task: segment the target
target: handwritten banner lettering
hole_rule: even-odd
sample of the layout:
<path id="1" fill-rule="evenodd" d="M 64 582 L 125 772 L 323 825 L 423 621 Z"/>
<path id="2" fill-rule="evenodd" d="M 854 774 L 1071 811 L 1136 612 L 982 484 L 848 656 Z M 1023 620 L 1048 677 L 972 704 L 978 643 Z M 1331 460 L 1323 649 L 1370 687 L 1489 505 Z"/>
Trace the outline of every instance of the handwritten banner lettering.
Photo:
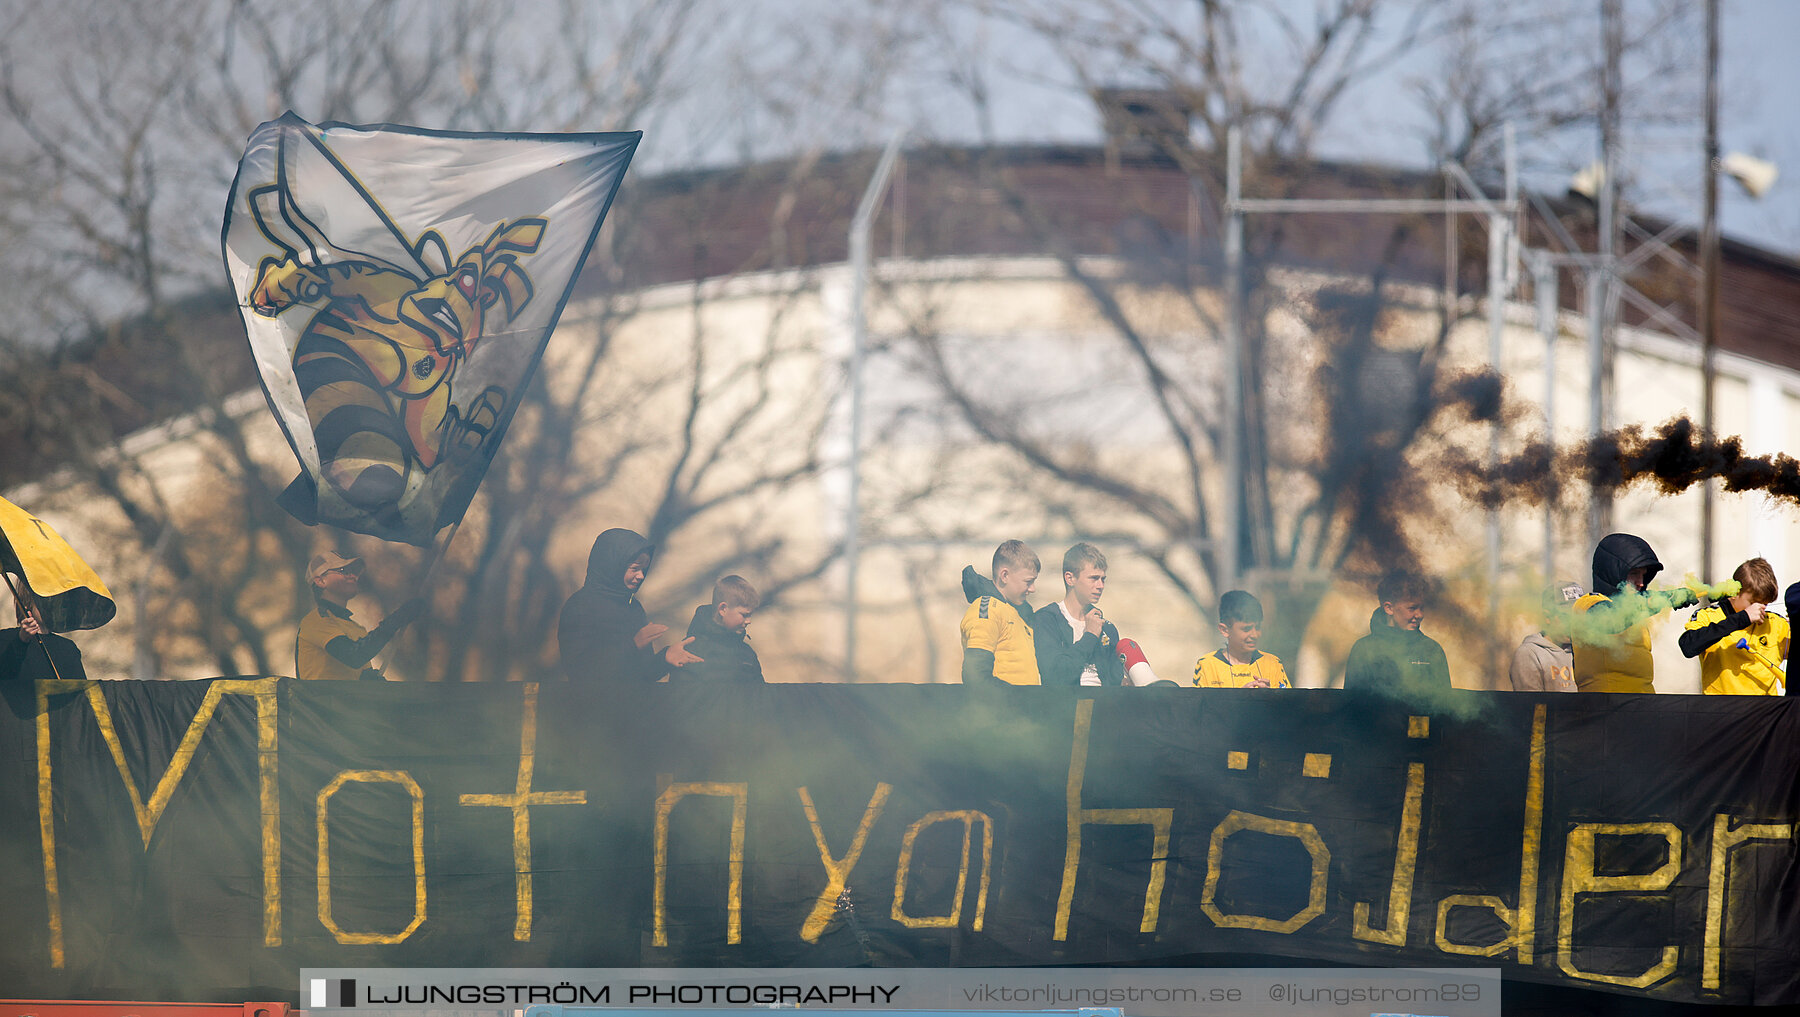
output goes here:
<path id="1" fill-rule="evenodd" d="M 1328 691 L 967 689 L 895 685 L 599 689 L 562 684 L 414 685 L 223 679 L 187 683 L 47 682 L 0 687 L 0 982 L 22 997 L 282 998 L 300 967 L 973 966 L 1179 963 L 1248 955 L 1371 966 L 1500 965 L 1506 978 L 1700 1003 L 1800 1003 L 1799 704 L 1785 699 L 1464 694 L 1422 710 Z"/>

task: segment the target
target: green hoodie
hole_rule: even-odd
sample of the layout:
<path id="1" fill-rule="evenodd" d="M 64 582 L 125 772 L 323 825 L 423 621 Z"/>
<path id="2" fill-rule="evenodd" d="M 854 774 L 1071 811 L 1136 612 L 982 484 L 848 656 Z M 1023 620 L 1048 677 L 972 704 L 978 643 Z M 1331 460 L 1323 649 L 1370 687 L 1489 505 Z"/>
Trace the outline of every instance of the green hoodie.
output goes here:
<path id="1" fill-rule="evenodd" d="M 1369 634 L 1353 645 L 1346 667 L 1344 690 L 1355 692 L 1375 692 L 1402 699 L 1418 698 L 1414 693 L 1425 695 L 1453 688 L 1445 654 L 1440 644 L 1421 632 L 1396 628 L 1389 624 L 1387 614 L 1378 607 L 1371 616 Z"/>

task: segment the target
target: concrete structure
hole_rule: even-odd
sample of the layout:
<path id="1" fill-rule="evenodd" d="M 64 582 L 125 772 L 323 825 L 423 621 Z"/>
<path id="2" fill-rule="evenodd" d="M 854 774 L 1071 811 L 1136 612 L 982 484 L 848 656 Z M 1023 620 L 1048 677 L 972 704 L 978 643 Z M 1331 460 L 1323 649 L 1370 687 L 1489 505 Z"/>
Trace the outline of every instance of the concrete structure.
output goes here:
<path id="1" fill-rule="evenodd" d="M 1035 605 L 1060 596 L 1060 552 L 1076 538 L 1098 542 L 1112 558 L 1105 613 L 1145 646 L 1161 676 L 1186 682 L 1196 657 L 1217 645 L 1199 555 L 1079 484 L 1049 478 L 1022 453 L 972 429 L 934 373 L 933 355 L 981 401 L 1075 461 L 1129 474 L 1182 503 L 1185 465 L 1139 365 L 1123 351 L 1119 314 L 1206 414 L 1216 414 L 1224 373 L 1218 314 L 1220 219 L 1210 180 L 1154 155 L 1046 148 L 911 151 L 875 224 L 866 442 L 861 458 L 860 681 L 955 681 L 960 571 L 1009 536 L 1030 540 L 1046 562 Z M 565 593 L 579 584 L 589 540 L 605 525 L 643 525 L 684 427 L 702 443 L 732 441 L 709 484 L 723 487 L 819 454 L 820 466 L 697 520 L 667 545 L 648 593 L 653 618 L 679 630 L 709 575 L 707 547 L 736 538 L 771 547 L 753 578 L 796 576 L 755 621 L 754 643 L 772 680 L 834 680 L 841 667 L 846 593 L 841 565 L 818 570 L 842 538 L 849 455 L 844 387 L 852 287 L 844 236 L 874 156 L 865 154 L 627 182 L 607 238 L 552 344 L 541 374 L 551 393 L 580 401 L 584 422 L 575 435 L 599 475 L 606 449 L 644 448 L 557 520 L 547 540 Z M 1316 330 L 1319 294 L 1363 290 L 1379 266 L 1385 294 L 1374 342 L 1402 372 L 1437 341 L 1444 301 L 1460 316 L 1434 354 L 1444 377 L 1487 361 L 1481 231 L 1436 225 L 1328 215 L 1293 220 L 1269 264 L 1268 371 L 1261 381 L 1279 457 L 1275 512 L 1294 513 L 1311 489 L 1307 461 L 1323 446 L 1317 385 L 1335 369 Z M 1800 264 L 1727 242 L 1717 409 L 1721 432 L 1742 434 L 1753 452 L 1800 448 Z M 1487 622 L 1482 514 L 1447 483 L 1430 483 L 1406 533 L 1448 592 L 1425 626 L 1448 646 L 1459 686 L 1488 687 L 1484 639 L 1508 648 L 1525 633 L 1542 575 L 1546 510 L 1522 503 L 1501 511 L 1506 616 L 1496 637 Z M 94 675 L 129 676 L 141 614 L 155 611 L 154 554 L 100 498 L 52 472 L 8 493 L 86 548 L 122 603 L 119 622 L 82 640 Z M 1553 381 L 1557 442 L 1586 437 L 1586 327 L 1574 305 L 1563 307 L 1552 380 L 1528 293 L 1506 306 L 1507 446 L 1540 433 L 1546 380 Z M 1700 351 L 1628 308 L 1618 335 L 1616 422 L 1651 425 L 1700 410 Z M 1329 561 L 1309 576 L 1325 591 L 1288 667 L 1302 685 L 1332 685 L 1372 606 L 1368 564 L 1334 575 Z M 1759 496 L 1724 495 L 1715 517 L 1718 560 L 1768 556 L 1784 582 L 1800 578 L 1800 515 Z M 209 516 L 208 453 L 179 418 L 125 436 L 124 445 L 182 518 Z M 1614 527 L 1646 536 L 1677 581 L 1698 557 L 1699 495 L 1633 490 L 1618 498 Z M 1436 179 L 1357 166 L 1268 168 L 1251 182 L 1268 193 L 1338 196 L 1438 193 Z M 274 660 L 292 652 L 291 576 L 244 592 Z M 1550 513 L 1556 574 L 1589 582 L 1584 505 L 1573 500 Z M 254 391 L 232 402 L 255 456 L 277 474 L 292 471 L 290 456 Z M 1440 448 L 1486 449 L 1486 426 L 1450 421 L 1423 432 L 1406 463 L 1427 478 Z M 1675 653 L 1673 623 L 1659 637 L 1659 691 L 1696 691 L 1698 668 Z M 203 647 L 175 638 L 156 650 L 164 678 L 215 674 Z M 1692 296 L 1652 263 L 1635 282 L 1692 320 Z M 1200 497 L 1215 506 L 1227 479 L 1207 452 Z M 1555 206 L 1577 237 L 1588 227 L 1579 204 Z M 541 439 L 522 413 L 508 449 Z M 1275 577 L 1249 572 L 1245 585 L 1270 601 Z M 604 338 L 604 371 L 588 372 L 585 357 Z M 686 418 L 687 397 L 704 389 L 708 411 Z M 242 336 L 217 335 L 215 342 L 241 356 Z"/>

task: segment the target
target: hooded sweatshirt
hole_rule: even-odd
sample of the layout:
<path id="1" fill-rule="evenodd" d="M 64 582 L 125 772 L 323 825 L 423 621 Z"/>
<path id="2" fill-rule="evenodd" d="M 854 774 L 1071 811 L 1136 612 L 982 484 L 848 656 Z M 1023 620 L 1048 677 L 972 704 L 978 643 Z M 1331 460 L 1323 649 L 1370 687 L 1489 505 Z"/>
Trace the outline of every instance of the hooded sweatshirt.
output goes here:
<path id="1" fill-rule="evenodd" d="M 1525 638 L 1516 649 L 1510 665 L 1508 679 L 1512 691 L 1531 692 L 1572 692 L 1577 690 L 1573 677 L 1571 649 L 1547 638 L 1542 632 L 1534 632 Z"/>
<path id="2" fill-rule="evenodd" d="M 1575 681 L 1580 692 L 1654 693 L 1654 670 L 1648 621 L 1659 612 L 1694 602 L 1693 594 L 1685 590 L 1660 591 L 1645 595 L 1629 584 L 1628 575 L 1632 570 L 1643 567 L 1647 584 L 1664 568 L 1647 542 L 1633 534 L 1615 533 L 1602 538 L 1593 555 L 1593 591 L 1575 602 L 1576 619 L 1573 642 Z"/>
<path id="3" fill-rule="evenodd" d="M 1387 614 L 1378 606 L 1370 619 L 1370 633 L 1353 644 L 1346 667 L 1344 689 L 1351 692 L 1376 692 L 1405 700 L 1413 698 L 1413 694 L 1426 694 L 1453 688 L 1446 656 L 1440 644 L 1422 632 L 1398 628 L 1389 624 Z"/>
<path id="4" fill-rule="evenodd" d="M 693 638 L 687 649 L 702 660 L 670 672 L 672 684 L 679 678 L 683 684 L 693 680 L 723 682 L 735 684 L 759 684 L 765 681 L 758 656 L 750 645 L 746 632 L 729 629 L 718 622 L 715 604 L 708 603 L 698 606 L 686 634 Z"/>
<path id="5" fill-rule="evenodd" d="M 666 661 L 652 645 L 636 647 L 635 634 L 647 624 L 647 615 L 634 593 L 623 585 L 626 569 L 639 555 L 653 552 L 650 543 L 634 531 L 615 527 L 599 534 L 591 548 L 586 581 L 564 604 L 558 623 L 559 650 L 564 674 L 572 680 L 595 681 L 655 682 L 669 671 Z"/>
<path id="6" fill-rule="evenodd" d="M 982 661 L 981 677 L 991 677 L 1004 683 L 1016 685 L 1040 685 L 1040 680 L 1032 627 L 1028 616 L 1001 597 L 993 582 L 968 566 L 962 572 L 962 588 L 970 604 L 961 621 L 960 629 L 966 676 L 970 674 L 971 652 L 976 653 Z"/>

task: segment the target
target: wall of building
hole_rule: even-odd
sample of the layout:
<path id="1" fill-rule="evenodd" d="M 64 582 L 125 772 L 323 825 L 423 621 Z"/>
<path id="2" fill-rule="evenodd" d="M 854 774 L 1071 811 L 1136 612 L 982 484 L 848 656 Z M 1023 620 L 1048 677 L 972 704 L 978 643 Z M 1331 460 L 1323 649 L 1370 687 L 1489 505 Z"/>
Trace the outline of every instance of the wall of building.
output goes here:
<path id="1" fill-rule="evenodd" d="M 1074 487 L 1043 481 L 1014 453 L 983 441 L 954 415 L 919 369 L 915 340 L 927 328 L 982 393 L 1011 400 L 1022 421 L 1110 469 L 1125 470 L 1182 499 L 1182 464 L 1105 316 L 1053 258 L 886 261 L 871 299 L 858 608 L 856 678 L 877 681 L 954 681 L 958 671 L 959 570 L 968 563 L 985 572 L 994 543 L 1013 536 L 1032 542 L 1046 563 L 1034 604 L 1060 596 L 1059 557 L 1073 539 L 1093 539 L 1111 558 L 1105 613 L 1145 646 L 1160 675 L 1185 682 L 1197 657 L 1217 645 L 1208 608 L 1217 592 L 1200 587 L 1191 554 L 1174 560 L 1199 591 L 1189 598 L 1137 544 L 1159 539 L 1142 521 Z M 680 630 L 709 585 L 711 552 L 731 541 L 774 545 L 757 583 L 802 570 L 843 540 L 849 452 L 843 378 L 849 351 L 849 269 L 835 265 L 640 290 L 628 316 L 606 320 L 611 346 L 586 395 L 581 462 L 596 470 L 621 446 L 641 451 L 556 523 L 550 544 L 566 591 L 579 586 L 592 536 L 609 525 L 643 527 L 688 427 L 704 445 L 740 427 L 705 488 L 722 490 L 803 457 L 818 431 L 825 468 L 733 503 L 683 531 L 661 551 L 643 597 L 654 619 Z M 1459 686 L 1489 687 L 1492 646 L 1509 647 L 1533 627 L 1530 613 L 1545 579 L 1546 508 L 1520 504 L 1502 509 L 1501 618 L 1488 619 L 1483 513 L 1440 484 L 1410 534 L 1448 591 L 1425 625 L 1449 647 Z M 142 628 L 181 620 L 159 616 L 152 558 L 100 498 L 53 477 L 7 494 L 57 526 L 114 586 L 121 617 L 80 640 L 96 677 L 130 677 Z M 752 623 L 753 640 L 771 680 L 830 681 L 843 675 L 845 574 L 841 563 L 786 589 Z M 1121 307 L 1198 393 L 1216 392 L 1224 374 L 1215 295 L 1130 286 L 1121 264 L 1098 260 L 1087 267 L 1120 284 Z M 1690 345 L 1637 328 L 1619 335 L 1617 423 L 1652 425 L 1699 408 L 1698 356 Z M 1720 359 L 1719 426 L 1759 451 L 1793 447 L 1800 437 L 1800 373 L 1728 354 Z M 1271 341 L 1282 354 L 1265 384 L 1285 448 L 1301 459 L 1322 426 L 1309 385 L 1321 365 L 1302 313 L 1276 313 Z M 1768 556 L 1784 582 L 1800 578 L 1795 512 L 1756 495 L 1721 495 L 1716 521 L 1718 576 L 1753 553 Z M 1373 598 L 1360 575 L 1331 584 L 1289 669 L 1304 686 L 1335 684 L 1350 643 L 1365 632 Z M 1672 580 L 1697 569 L 1699 496 L 1634 489 L 1617 498 L 1614 528 L 1644 535 L 1657 548 Z M 209 450 L 177 422 L 130 439 L 165 499 L 228 524 L 230 508 L 207 502 Z M 1542 430 L 1546 352 L 1526 306 L 1508 307 L 1502 368 L 1515 411 L 1508 446 Z M 1586 328 L 1565 314 L 1556 343 L 1553 408 L 1558 442 L 1580 441 L 1587 429 Z M 572 305 L 541 370 L 557 393 L 578 382 L 601 327 L 590 306 Z M 1397 350 L 1416 348 L 1436 336 L 1435 294 L 1401 289 L 1385 316 L 1379 343 Z M 1549 508 L 1552 573 L 1588 582 L 1588 534 L 1580 501 Z M 291 576 L 270 576 L 264 614 L 270 657 L 288 660 L 295 616 Z M 291 456 L 262 406 L 259 392 L 239 400 L 254 452 L 275 473 L 291 472 Z M 1486 317 L 1474 305 L 1446 343 L 1445 370 L 1473 369 L 1487 362 Z M 1697 664 L 1680 658 L 1673 621 L 1657 636 L 1659 690 L 1697 692 Z M 174 639 L 159 647 L 162 678 L 210 675 L 205 649 Z M 1457 442 L 1484 449 L 1485 431 L 1467 424 L 1435 435 L 1421 449 Z M 1295 274 L 1282 277 L 1295 309 L 1330 278 Z M 1279 507 L 1291 510 L 1307 491 L 1299 472 L 1278 488 Z M 522 415 L 496 469 L 533 437 L 531 419 Z M 1215 467 L 1202 480 L 1215 506 L 1228 479 Z M 685 412 L 698 362 L 702 408 L 690 423 Z M 358 612 L 378 618 L 381 605 L 371 598 Z"/>

